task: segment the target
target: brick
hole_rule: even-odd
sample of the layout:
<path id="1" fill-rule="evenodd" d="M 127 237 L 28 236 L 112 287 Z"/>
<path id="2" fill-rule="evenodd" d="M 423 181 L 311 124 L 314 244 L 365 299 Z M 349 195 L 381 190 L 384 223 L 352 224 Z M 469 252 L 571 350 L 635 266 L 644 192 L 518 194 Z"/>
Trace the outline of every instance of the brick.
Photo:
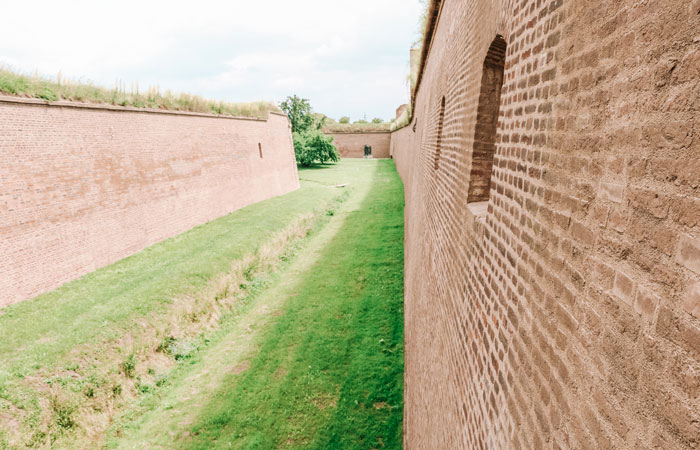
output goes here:
<path id="1" fill-rule="evenodd" d="M 621 211 L 616 209 L 611 211 L 608 224 L 610 228 L 611 228 L 619 233 L 623 233 L 627 230 L 628 217 L 625 211 Z"/>
<path id="2" fill-rule="evenodd" d="M 633 305 L 634 301 L 635 289 L 636 287 L 634 281 L 624 273 L 618 271 L 616 273 L 613 287 L 612 291 L 615 295 L 623 300 L 630 305 Z"/>
<path id="3" fill-rule="evenodd" d="M 624 185 L 612 183 L 605 182 L 601 182 L 598 193 L 599 197 L 604 200 L 611 201 L 617 203 L 622 203 L 624 199 L 625 187 Z"/>
<path id="4" fill-rule="evenodd" d="M 679 264 L 700 275 L 700 240 L 687 235 L 683 235 L 679 242 L 675 260 Z"/>
<path id="5" fill-rule="evenodd" d="M 636 312 L 644 317 L 649 321 L 653 319 L 659 300 L 658 296 L 657 296 L 645 289 L 639 288 L 636 295 L 634 304 L 634 308 Z"/>
<path id="6" fill-rule="evenodd" d="M 635 208 L 648 213 L 658 218 L 665 218 L 668 214 L 669 207 L 670 203 L 667 197 L 652 190 L 637 188 L 632 188 L 630 191 L 630 202 Z"/>
<path id="7" fill-rule="evenodd" d="M 572 222 L 571 229 L 571 234 L 573 238 L 584 245 L 588 246 L 592 246 L 595 242 L 596 237 L 594 233 L 581 223 L 577 222 Z"/>
<path id="8" fill-rule="evenodd" d="M 670 212 L 670 216 L 672 220 L 681 225 L 691 228 L 700 225 L 700 199 L 691 197 L 678 196 L 671 201 Z"/>
<path id="9" fill-rule="evenodd" d="M 691 282 L 688 288 L 684 298 L 683 307 L 685 311 L 697 318 L 700 319 L 700 282 Z"/>

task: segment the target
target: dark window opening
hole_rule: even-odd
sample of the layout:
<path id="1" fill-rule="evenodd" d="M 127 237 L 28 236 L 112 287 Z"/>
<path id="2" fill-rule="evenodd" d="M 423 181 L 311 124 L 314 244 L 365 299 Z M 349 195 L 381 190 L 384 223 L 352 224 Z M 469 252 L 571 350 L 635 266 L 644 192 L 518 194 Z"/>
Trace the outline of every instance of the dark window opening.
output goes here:
<path id="1" fill-rule="evenodd" d="M 507 45 L 502 36 L 498 35 L 491 44 L 484 62 L 474 139 L 471 170 L 468 194 L 468 203 L 488 201 L 490 193 L 497 133 L 498 129 L 498 121 L 504 75 L 505 59 Z"/>
<path id="2" fill-rule="evenodd" d="M 262 147 L 261 143 L 258 143 L 259 153 L 259 155 L 261 159 L 263 158 L 263 154 Z"/>
<path id="3" fill-rule="evenodd" d="M 434 169 L 438 171 L 442 144 L 442 138 L 444 121 L 445 109 L 445 98 L 443 95 L 441 102 L 437 132 L 437 136 L 436 149 L 434 163 Z"/>

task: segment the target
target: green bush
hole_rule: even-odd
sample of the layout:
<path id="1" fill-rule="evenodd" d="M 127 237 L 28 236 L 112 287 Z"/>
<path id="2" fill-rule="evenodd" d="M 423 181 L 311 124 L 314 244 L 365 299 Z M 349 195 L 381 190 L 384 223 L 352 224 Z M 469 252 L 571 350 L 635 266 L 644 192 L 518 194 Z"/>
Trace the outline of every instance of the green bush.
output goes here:
<path id="1" fill-rule="evenodd" d="M 329 161 L 336 162 L 340 159 L 332 137 L 327 136 L 317 129 L 311 129 L 301 132 L 293 132 L 293 139 L 296 159 L 299 164 L 305 167 L 310 166 L 316 162 L 324 163 Z"/>
<path id="2" fill-rule="evenodd" d="M 384 120 L 380 118 L 374 118 L 373 120 L 372 118 L 372 123 L 376 124 L 380 124 L 384 123 Z"/>
<path id="3" fill-rule="evenodd" d="M 342 124 L 349 124 L 350 122 L 350 117 L 346 116 L 344 116 L 340 118 L 338 122 Z"/>

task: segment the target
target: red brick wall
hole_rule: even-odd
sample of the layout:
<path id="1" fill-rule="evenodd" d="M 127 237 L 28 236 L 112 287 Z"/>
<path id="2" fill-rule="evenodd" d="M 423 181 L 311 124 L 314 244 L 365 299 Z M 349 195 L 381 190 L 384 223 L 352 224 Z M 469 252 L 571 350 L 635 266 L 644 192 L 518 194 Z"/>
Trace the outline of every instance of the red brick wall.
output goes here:
<path id="1" fill-rule="evenodd" d="M 373 158 L 390 158 L 390 151 L 391 133 L 387 132 L 374 132 L 370 133 L 330 133 L 340 154 L 341 158 L 364 158 L 364 145 L 371 145 Z"/>
<path id="2" fill-rule="evenodd" d="M 267 121 L 224 118 L 205 115 L 133 111 L 122 108 L 98 108 L 67 106 L 48 106 L 37 101 L 5 98 L 0 105 L 0 306 L 32 297 L 141 250 L 150 245 L 252 203 L 297 189 L 298 181 L 287 117 L 272 113 Z M 259 155 L 258 142 L 262 144 L 263 158 Z"/>
<path id="3" fill-rule="evenodd" d="M 700 447 L 700 114 L 700 3 L 684 1 L 534 0 L 528 1 L 444 0 L 415 104 L 414 123 L 392 135 L 393 156 L 406 187 L 406 349 L 405 444 L 407 449 L 601 449 L 683 449 Z M 484 212 L 467 203 L 484 62 L 489 47 L 498 33 L 506 40 L 505 81 L 502 89 L 489 199 Z M 441 98 L 446 97 L 442 135 L 438 136 Z M 437 141 L 442 143 L 436 169 Z"/>

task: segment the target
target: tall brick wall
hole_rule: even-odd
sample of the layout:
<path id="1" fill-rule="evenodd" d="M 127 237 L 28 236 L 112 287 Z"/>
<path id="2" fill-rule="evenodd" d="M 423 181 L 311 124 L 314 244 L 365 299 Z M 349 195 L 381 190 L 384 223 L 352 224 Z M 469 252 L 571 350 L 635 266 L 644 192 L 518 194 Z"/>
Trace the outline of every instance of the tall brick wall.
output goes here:
<path id="1" fill-rule="evenodd" d="M 341 158 L 364 158 L 364 145 L 371 145 L 373 158 L 390 158 L 390 152 L 391 132 L 370 132 L 368 133 L 328 133 L 334 138 L 334 142 L 340 154 Z"/>
<path id="2" fill-rule="evenodd" d="M 298 181 L 288 120 L 285 116 L 272 113 L 267 121 L 226 118 L 196 114 L 134 111 L 123 108 L 91 107 L 68 104 L 49 106 L 39 101 L 3 98 L 0 104 L 0 307 L 34 296 L 139 251 L 152 244 L 250 204 L 297 189 Z"/>
<path id="3" fill-rule="evenodd" d="M 648 1 L 630 0 L 443 0 L 415 100 L 414 122 L 392 135 L 393 156 L 406 187 L 406 347 L 405 446 L 409 449 L 601 449 L 684 449 L 700 447 L 700 93 L 700 3 L 681 0 Z M 483 155 L 479 133 L 487 129 L 480 120 L 485 60 L 498 34 L 507 45 L 487 201 L 469 201 L 475 148 Z"/>

